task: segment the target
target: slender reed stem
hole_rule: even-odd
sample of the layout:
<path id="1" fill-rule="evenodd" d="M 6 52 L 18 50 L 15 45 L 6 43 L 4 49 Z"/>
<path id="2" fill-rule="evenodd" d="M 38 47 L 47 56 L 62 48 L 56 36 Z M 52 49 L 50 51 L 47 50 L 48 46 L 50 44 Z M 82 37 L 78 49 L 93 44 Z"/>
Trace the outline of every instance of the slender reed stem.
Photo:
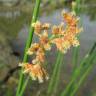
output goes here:
<path id="1" fill-rule="evenodd" d="M 25 50 L 23 61 L 23 62 L 27 62 L 28 56 L 26 53 L 26 52 L 30 46 L 32 41 L 34 30 L 35 29 L 31 26 L 30 26 L 28 39 L 27 40 Z M 38 16 L 40 5 L 41 0 L 36 0 L 36 2 L 33 13 L 31 24 L 35 22 L 36 22 Z M 19 96 L 19 94 L 22 88 L 24 80 L 24 75 L 22 73 L 22 69 L 20 73 L 20 78 L 18 87 L 17 91 L 16 96 Z"/>
<path id="2" fill-rule="evenodd" d="M 70 96 L 75 96 L 76 93 L 80 86 L 86 78 L 86 77 L 88 74 L 92 69 L 94 64 L 92 64 L 95 59 L 96 59 L 96 55 L 94 53 L 94 55 L 89 63 L 90 65 L 86 70 L 83 75 L 84 76 L 81 76 L 79 81 L 75 86 L 75 87 Z"/>
<path id="3" fill-rule="evenodd" d="M 27 84 L 29 80 L 29 75 L 28 77 L 25 81 L 22 87 L 22 89 L 19 96 L 23 96 L 23 94 L 27 85 Z"/>
<path id="4" fill-rule="evenodd" d="M 89 52 L 83 59 L 81 62 L 79 67 L 77 68 L 76 69 L 74 73 L 74 75 L 72 79 L 69 83 L 65 90 L 62 92 L 60 96 L 66 96 L 66 93 L 67 95 L 69 91 L 71 86 L 72 86 L 75 81 L 80 74 L 81 74 L 83 66 L 86 64 L 87 61 L 87 63 L 90 62 L 94 54 L 94 51 L 96 47 L 96 43 L 94 43 L 94 44 Z"/>
<path id="5" fill-rule="evenodd" d="M 77 67 L 78 63 L 79 56 L 79 52 L 80 46 L 79 46 L 75 48 L 73 48 L 72 53 L 72 61 L 73 67 L 72 74 L 71 78 L 73 78 L 74 73 Z M 76 13 L 74 14 L 79 14 L 80 8 L 79 10 L 79 5 L 80 1 L 79 0 L 75 0 L 75 2 L 72 2 L 72 11 Z M 75 85 L 75 81 L 72 86 L 70 88 L 68 93 L 70 94 L 72 90 Z M 79 35 L 78 38 L 79 40 Z"/>
<path id="6" fill-rule="evenodd" d="M 61 53 L 59 52 L 58 51 L 57 56 L 56 63 L 55 63 L 53 71 L 50 82 L 49 83 L 48 89 L 47 92 L 47 96 L 51 95 L 53 91 L 53 90 L 54 86 L 53 88 L 55 81 L 54 83 L 58 69 L 58 66 L 60 62 L 61 57 Z"/>
<path id="7" fill-rule="evenodd" d="M 81 47 L 77 46 L 79 47 L 73 48 L 73 56 L 72 60 L 73 68 L 73 72 L 74 72 L 76 68 L 78 63 L 78 59 L 79 49 Z M 76 13 L 77 14 L 79 14 L 80 9 L 79 8 L 80 0 L 75 0 L 76 4 L 74 4 L 76 5 L 72 4 L 72 11 Z M 79 35 L 78 38 L 79 40 Z"/>
<path id="8" fill-rule="evenodd" d="M 79 47 L 75 48 L 73 48 L 73 55 L 71 56 L 73 56 L 72 60 L 73 68 L 73 74 L 76 68 L 77 68 L 78 60 L 78 56 L 79 52 L 78 54 L 79 51 Z"/>
<path id="9" fill-rule="evenodd" d="M 60 73 L 61 71 L 61 67 L 63 63 L 64 59 L 64 55 L 62 53 L 61 56 L 60 63 L 58 65 L 57 73 L 56 74 L 54 82 L 53 91 L 56 91 L 57 85 L 58 87 Z"/>

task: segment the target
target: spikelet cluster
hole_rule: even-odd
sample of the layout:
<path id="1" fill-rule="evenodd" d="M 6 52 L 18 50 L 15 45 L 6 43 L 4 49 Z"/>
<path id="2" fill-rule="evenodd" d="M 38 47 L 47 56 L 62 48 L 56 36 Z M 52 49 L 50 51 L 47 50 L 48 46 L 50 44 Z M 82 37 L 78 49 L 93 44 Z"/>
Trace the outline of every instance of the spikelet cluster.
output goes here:
<path id="1" fill-rule="evenodd" d="M 30 47 L 27 52 L 28 55 L 35 55 L 35 58 L 33 59 L 31 64 L 29 63 L 22 63 L 18 65 L 22 66 L 22 67 L 24 71 L 22 72 L 29 74 L 32 78 L 34 80 L 39 80 L 40 83 L 44 81 L 44 79 L 48 80 L 49 77 L 46 71 L 43 67 L 45 60 L 45 53 L 46 51 L 50 51 L 53 44 L 56 46 L 57 50 L 61 51 L 62 53 L 66 53 L 67 51 L 68 50 L 69 50 L 71 46 L 76 47 L 80 45 L 78 40 L 77 36 L 82 30 L 82 28 L 79 28 L 78 25 L 79 18 L 78 17 L 77 18 L 75 14 L 63 11 L 62 13 L 63 21 L 60 25 L 56 26 L 58 25 L 49 26 L 51 25 L 49 23 L 45 23 L 43 24 L 39 21 L 36 22 L 32 24 L 32 27 L 34 27 L 34 31 L 35 35 L 37 35 L 39 40 L 38 41 L 40 42 L 36 43 L 32 43 Z M 51 30 L 51 36 L 49 36 L 48 32 L 50 28 Z M 66 24 L 66 26 L 63 25 Z"/>

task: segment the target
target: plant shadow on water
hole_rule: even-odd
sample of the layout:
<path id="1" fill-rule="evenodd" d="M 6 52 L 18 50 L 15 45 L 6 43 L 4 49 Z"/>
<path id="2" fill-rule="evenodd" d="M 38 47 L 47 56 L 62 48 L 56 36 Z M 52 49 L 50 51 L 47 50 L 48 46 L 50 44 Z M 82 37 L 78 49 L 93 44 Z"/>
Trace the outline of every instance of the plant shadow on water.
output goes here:
<path id="1" fill-rule="evenodd" d="M 22 59 L 23 57 L 24 49 L 26 40 L 28 36 L 28 31 L 29 23 L 31 18 L 29 15 L 29 13 L 25 13 L 20 11 L 16 11 L 16 13 L 12 13 L 11 15 L 10 11 L 8 14 L 11 16 L 7 17 L 9 16 L 5 14 L 5 17 L 4 18 L 4 13 L 0 12 L 0 14 L 3 14 L 3 15 L 0 15 L 0 53 L 5 55 L 4 56 L 4 61 L 2 58 L 3 55 L 1 56 L 0 57 L 0 67 L 2 70 L 0 69 L 0 80 L 7 74 L 8 70 L 16 66 L 17 66 L 19 59 Z M 96 17 L 95 13 L 96 5 L 92 6 L 92 4 L 87 4 L 91 6 L 86 6 L 86 9 L 82 4 L 81 9 L 83 6 L 85 10 L 80 13 L 80 17 L 82 25 L 84 28 L 84 33 L 83 31 L 80 35 L 80 60 L 81 60 L 91 47 L 96 40 L 96 20 L 95 22 Z M 70 50 L 66 55 L 64 63 L 62 67 L 60 79 L 60 85 L 58 88 L 58 92 L 53 93 L 56 94 L 53 96 L 59 96 L 58 94 L 62 91 L 62 87 L 63 89 L 68 83 L 70 79 L 70 74 L 72 71 L 72 67 L 73 67 L 71 63 L 72 62 L 71 57 L 72 59 L 72 50 Z M 81 88 L 79 92 L 78 91 L 78 96 L 89 96 L 96 91 L 96 82 L 95 84 L 96 77 L 96 73 L 95 68 L 96 70 L 95 66 L 94 68 L 90 75 L 84 84 Z M 56 9 L 48 15 L 47 13 L 42 14 L 40 18 L 39 17 L 40 21 L 44 22 L 48 22 L 54 24 L 58 24 L 61 20 L 61 13 L 62 9 Z M 39 84 L 36 82 L 34 82 L 30 80 L 29 88 L 27 90 L 25 94 L 25 96 L 31 94 L 36 94 L 32 96 L 40 96 L 39 93 L 45 94 L 45 90 L 47 87 L 47 82 L 46 82 L 43 84 Z M 54 48 L 53 48 L 51 52 L 47 54 L 48 71 L 50 75 L 52 72 L 54 62 L 56 59 L 56 54 Z M 2 91 L 2 93 L 0 90 L 0 96 L 3 96 L 4 92 L 8 88 L 3 86 Z M 12 77 L 12 81 L 17 83 L 18 81 L 16 78 L 14 81 Z M 37 40 L 34 35 L 34 39 L 33 42 Z M 15 77 L 15 78 L 17 77 L 16 72 Z M 11 90 L 13 89 L 9 89 L 9 91 Z M 2 66 L 5 65 L 6 67 Z M 94 12 L 93 10 L 94 7 Z M 14 63 L 13 61 L 14 59 Z M 2 61 L 2 65 L 1 63 Z M 14 86 L 16 86 L 15 84 Z M 42 96 L 44 95 L 40 95 Z M 67 8 L 66 9 L 67 11 Z M 6 54 L 7 53 L 9 54 Z M 2 72 L 2 75 L 1 73 Z M 10 87 L 10 84 L 9 85 Z M 12 84 L 11 85 L 12 87 Z M 31 85 L 33 86 L 30 86 Z"/>

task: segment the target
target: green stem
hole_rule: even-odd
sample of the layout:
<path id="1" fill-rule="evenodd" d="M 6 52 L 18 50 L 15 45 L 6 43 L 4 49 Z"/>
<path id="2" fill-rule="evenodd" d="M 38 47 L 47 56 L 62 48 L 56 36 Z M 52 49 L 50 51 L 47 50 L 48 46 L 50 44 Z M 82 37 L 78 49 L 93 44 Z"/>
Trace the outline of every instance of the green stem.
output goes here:
<path id="1" fill-rule="evenodd" d="M 94 51 L 96 47 L 96 43 L 94 43 L 94 44 L 89 52 L 83 59 L 81 62 L 79 67 L 75 70 L 74 75 L 70 82 L 66 88 L 61 94 L 60 96 L 66 96 L 67 93 L 68 95 L 70 88 L 70 86 L 71 88 L 73 84 L 79 75 L 81 74 L 82 70 L 81 70 L 86 63 L 87 61 L 87 63 L 90 62 L 94 54 Z"/>
<path id="2" fill-rule="evenodd" d="M 81 0 L 75 0 L 76 2 L 76 6 L 75 10 L 76 14 L 79 14 L 81 9 L 80 10 L 80 6 Z"/>
<path id="3" fill-rule="evenodd" d="M 61 71 L 61 67 L 63 63 L 64 59 L 64 55 L 62 53 L 61 57 L 60 62 L 58 65 L 57 71 L 54 82 L 53 91 L 56 91 L 57 85 L 58 87 L 60 73 Z"/>
<path id="4" fill-rule="evenodd" d="M 29 75 L 28 77 L 25 81 L 23 85 L 22 89 L 19 96 L 23 96 L 23 94 L 27 85 L 27 84 L 29 80 Z"/>
<path id="5" fill-rule="evenodd" d="M 52 94 L 54 83 L 56 75 L 58 68 L 57 70 L 58 66 L 59 62 L 60 62 L 61 54 L 62 53 L 58 52 L 57 55 L 56 63 L 55 63 L 53 71 L 50 82 L 49 83 L 48 89 L 47 92 L 47 96 L 50 96 L 51 92 Z"/>
<path id="6" fill-rule="evenodd" d="M 73 66 L 74 64 L 73 69 L 73 73 L 77 67 L 78 61 L 78 57 L 79 47 L 76 48 L 73 48 L 73 53 L 72 57 L 73 55 L 72 62 Z"/>
<path id="7" fill-rule="evenodd" d="M 86 77 L 91 70 L 92 70 L 93 66 L 93 64 L 92 64 L 96 57 L 95 53 L 93 57 L 91 60 L 92 61 L 88 63 L 91 64 L 84 73 L 82 77 L 81 75 L 79 82 L 76 84 L 74 89 L 70 96 L 75 96 L 76 93 L 80 86 L 86 78 Z"/>
<path id="8" fill-rule="evenodd" d="M 80 47 L 81 46 L 77 46 L 79 47 L 73 48 L 73 51 L 72 58 L 73 56 L 72 61 L 73 67 L 72 74 L 71 78 L 73 78 L 73 76 L 78 64 L 79 54 L 78 56 Z M 74 5 L 72 5 L 72 11 L 76 13 L 74 14 L 79 14 L 79 5 L 80 1 L 79 0 L 75 0 L 76 4 Z M 75 81 L 72 86 L 70 88 L 68 93 L 70 94 L 72 90 L 75 85 Z M 79 35 L 78 38 L 79 40 Z"/>
<path id="9" fill-rule="evenodd" d="M 31 26 L 30 26 L 28 39 L 26 43 L 25 51 L 24 55 L 23 62 L 27 62 L 28 56 L 26 53 L 26 52 L 30 46 L 32 41 L 34 30 L 35 29 Z M 31 24 L 35 22 L 36 22 L 38 16 L 40 5 L 41 0 L 36 0 L 36 2 L 33 13 Z M 22 87 L 24 80 L 24 76 L 22 72 L 22 69 L 20 73 L 20 78 L 18 87 L 17 91 L 16 96 L 19 96 L 20 91 L 22 88 Z"/>
<path id="10" fill-rule="evenodd" d="M 81 47 L 77 46 L 79 47 L 73 48 L 73 56 L 72 60 L 73 68 L 73 73 L 77 67 L 78 62 L 78 58 L 79 48 Z M 79 14 L 80 8 L 79 9 L 80 0 L 75 0 L 76 4 L 77 5 L 72 5 L 72 11 L 73 11 L 77 14 Z M 79 40 L 79 35 L 78 38 Z"/>

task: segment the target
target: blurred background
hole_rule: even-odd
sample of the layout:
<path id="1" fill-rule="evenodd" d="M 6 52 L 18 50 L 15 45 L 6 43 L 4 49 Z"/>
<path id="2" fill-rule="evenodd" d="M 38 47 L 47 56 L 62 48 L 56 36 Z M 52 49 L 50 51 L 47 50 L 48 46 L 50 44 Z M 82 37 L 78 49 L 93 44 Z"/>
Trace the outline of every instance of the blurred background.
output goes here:
<path id="1" fill-rule="evenodd" d="M 35 0 L 0 0 L 0 96 L 15 96 L 15 94 L 17 87 L 19 75 L 19 71 L 18 64 L 21 60 L 22 61 L 26 40 L 28 36 L 28 30 L 31 20 L 31 19 L 33 8 L 35 4 Z M 96 0 L 81 0 L 79 16 L 80 16 L 81 27 L 82 25 L 85 31 L 80 34 L 80 52 L 79 59 L 82 59 L 91 47 L 96 40 Z M 63 9 L 67 10 L 71 10 L 71 4 L 72 0 L 42 0 L 42 2 L 40 6 L 39 18 L 38 19 L 43 22 L 48 22 L 54 24 L 58 24 L 60 23 L 62 19 L 61 16 L 61 12 Z M 59 96 L 59 94 L 65 87 L 70 79 L 70 75 L 72 68 L 71 60 L 72 56 L 72 50 L 70 50 L 66 55 L 65 61 L 63 66 L 62 67 L 60 78 L 60 85 L 57 92 L 53 93 L 56 94 L 53 96 Z M 93 96 L 96 91 L 96 65 L 93 70 L 88 77 L 86 81 L 86 83 L 84 83 L 78 92 L 78 95 L 76 96 Z M 25 95 L 23 96 L 44 96 L 45 93 L 47 88 L 48 82 L 44 82 L 43 84 L 39 84 L 38 82 L 34 82 L 30 80 L 30 82 L 27 87 L 28 87 L 25 92 Z M 55 52 L 52 51 L 55 49 L 51 49 L 53 50 L 47 55 L 48 67 L 47 67 L 49 74 L 51 74 L 55 59 L 56 59 Z M 35 42 L 35 37 L 34 40 Z"/>

